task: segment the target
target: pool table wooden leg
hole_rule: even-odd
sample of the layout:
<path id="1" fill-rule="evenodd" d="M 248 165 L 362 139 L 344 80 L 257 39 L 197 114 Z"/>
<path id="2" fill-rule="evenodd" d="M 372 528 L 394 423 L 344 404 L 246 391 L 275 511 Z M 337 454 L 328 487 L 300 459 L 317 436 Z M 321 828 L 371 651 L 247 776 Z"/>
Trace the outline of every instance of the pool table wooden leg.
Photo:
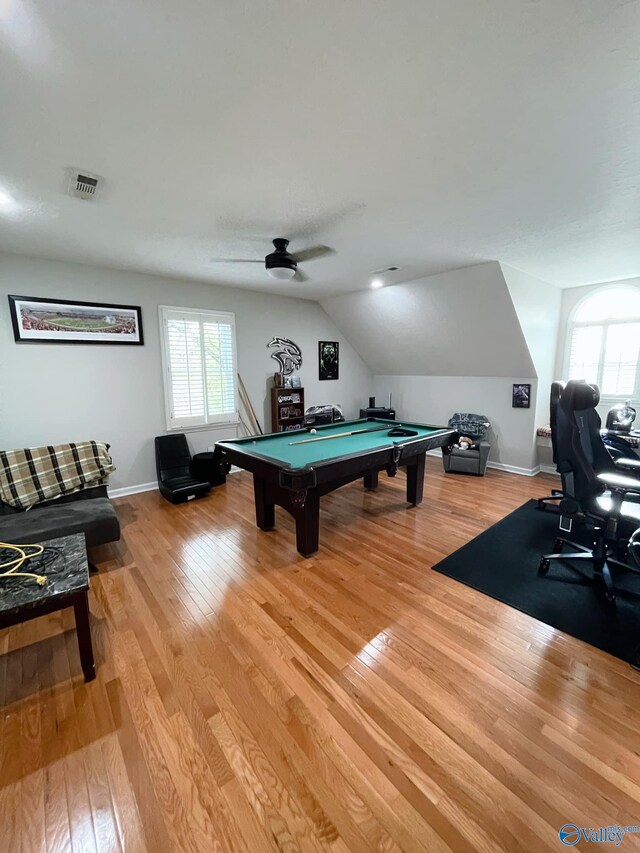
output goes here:
<path id="1" fill-rule="evenodd" d="M 265 481 L 256 475 L 254 475 L 254 492 L 256 516 L 256 522 L 258 527 L 263 530 L 271 530 L 275 525 L 275 504 L 267 502 L 267 487 Z"/>
<path id="2" fill-rule="evenodd" d="M 378 479 L 379 471 L 373 471 L 365 474 L 363 478 L 364 484 L 364 488 L 368 490 L 373 490 L 377 489 L 378 485 Z"/>
<path id="3" fill-rule="evenodd" d="M 415 464 L 407 465 L 406 471 L 407 475 L 407 501 L 414 505 L 420 504 L 423 498 L 423 492 L 426 456 L 424 453 L 415 457 Z"/>
<path id="4" fill-rule="evenodd" d="M 319 546 L 319 523 L 320 501 L 319 497 L 311 489 L 307 494 L 306 502 L 303 508 L 297 510 L 294 515 L 296 523 L 296 543 L 298 552 L 305 557 L 309 557 L 317 551 Z"/>

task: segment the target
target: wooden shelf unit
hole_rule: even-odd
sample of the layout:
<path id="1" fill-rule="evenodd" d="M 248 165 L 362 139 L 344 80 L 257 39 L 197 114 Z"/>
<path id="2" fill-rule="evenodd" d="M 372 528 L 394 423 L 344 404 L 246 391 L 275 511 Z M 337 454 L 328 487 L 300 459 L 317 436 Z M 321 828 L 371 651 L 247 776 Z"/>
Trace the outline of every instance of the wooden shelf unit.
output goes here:
<path id="1" fill-rule="evenodd" d="M 271 390 L 272 432 L 281 432 L 294 428 L 303 429 L 305 408 L 304 401 L 304 388 L 300 387 L 295 388 L 289 387 L 275 386 Z M 298 414 L 291 415 L 292 410 Z"/>

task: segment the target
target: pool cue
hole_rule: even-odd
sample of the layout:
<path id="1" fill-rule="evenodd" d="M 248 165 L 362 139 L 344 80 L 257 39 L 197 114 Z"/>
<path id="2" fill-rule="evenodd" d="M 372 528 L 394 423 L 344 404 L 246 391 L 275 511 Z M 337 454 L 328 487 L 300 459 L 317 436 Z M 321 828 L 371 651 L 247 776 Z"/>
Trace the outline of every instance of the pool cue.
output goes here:
<path id="1" fill-rule="evenodd" d="M 239 384 L 238 388 L 240 401 L 245 410 L 250 426 L 255 435 L 256 432 L 262 432 L 247 394 L 246 388 L 239 374 L 238 373 Z"/>
<path id="2" fill-rule="evenodd" d="M 249 426 L 244 419 L 241 413 L 239 413 L 239 420 L 241 428 L 245 431 L 246 436 L 250 436 L 254 434 L 253 430 Z"/>
<path id="3" fill-rule="evenodd" d="M 263 431 L 259 421 L 258 420 L 245 386 L 240 374 L 238 373 L 239 386 L 241 393 L 241 398 L 243 394 L 245 399 L 243 403 L 246 409 L 248 403 L 248 409 L 251 417 L 257 427 L 258 431 L 262 436 Z"/>
<path id="4" fill-rule="evenodd" d="M 393 426 L 385 425 L 387 426 L 381 426 L 369 429 L 363 429 L 351 431 L 347 431 L 336 434 L 324 436 L 318 436 L 298 441 L 289 442 L 289 445 L 298 445 L 313 442 L 335 439 L 336 438 L 342 437 L 391 429 Z"/>

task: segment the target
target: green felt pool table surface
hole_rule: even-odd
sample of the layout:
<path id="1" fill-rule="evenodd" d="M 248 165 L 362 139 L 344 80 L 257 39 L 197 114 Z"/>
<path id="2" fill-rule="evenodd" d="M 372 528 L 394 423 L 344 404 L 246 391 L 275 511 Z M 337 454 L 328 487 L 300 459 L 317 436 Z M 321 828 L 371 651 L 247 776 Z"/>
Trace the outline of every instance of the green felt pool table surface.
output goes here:
<path id="1" fill-rule="evenodd" d="M 349 455 L 365 453 L 369 451 L 406 443 L 446 430 L 446 427 L 376 419 L 348 421 L 317 427 L 316 435 L 311 435 L 308 430 L 293 431 L 257 437 L 224 441 L 224 446 L 254 454 L 292 468 L 303 468 L 314 464 Z M 336 435 L 354 430 L 370 430 L 372 431 L 325 440 L 299 443 L 307 439 Z M 395 427 L 402 427 L 416 431 L 417 435 L 406 437 L 388 435 L 389 431 Z"/>
<path id="2" fill-rule="evenodd" d="M 360 419 L 317 427 L 314 436 L 307 429 L 219 442 L 221 470 L 229 471 L 232 463 L 253 473 L 256 525 L 266 532 L 275 526 L 275 505 L 284 508 L 296 521 L 296 542 L 299 553 L 306 557 L 316 552 L 319 546 L 320 499 L 330 492 L 361 478 L 365 489 L 377 489 L 379 472 L 384 470 L 389 477 L 394 477 L 399 468 L 406 468 L 406 497 L 409 505 L 416 506 L 422 502 L 426 452 L 449 443 L 454 433 L 450 428 L 404 421 L 400 422 L 377 419 Z M 402 426 L 415 434 L 406 436 L 391 436 L 389 431 Z"/>

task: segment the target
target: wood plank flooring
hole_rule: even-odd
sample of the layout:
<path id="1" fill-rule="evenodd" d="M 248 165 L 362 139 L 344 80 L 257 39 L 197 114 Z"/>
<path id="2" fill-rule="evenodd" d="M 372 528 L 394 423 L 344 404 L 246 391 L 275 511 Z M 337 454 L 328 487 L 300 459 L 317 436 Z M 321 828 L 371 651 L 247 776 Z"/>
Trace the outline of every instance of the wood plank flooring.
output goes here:
<path id="1" fill-rule="evenodd" d="M 443 475 L 439 459 L 429 458 L 424 503 L 418 509 L 406 509 L 403 477 L 381 478 L 379 491 L 367 494 L 358 482 L 322 499 L 321 551 L 309 560 L 297 555 L 292 520 L 278 509 L 276 530 L 264 534 L 254 526 L 251 477 L 235 473 L 206 499 L 174 508 L 153 492 L 117 500 L 123 541 L 95 552 L 100 571 L 92 578 L 90 600 L 98 676 L 90 685 L 83 682 L 70 610 L 0 632 L 0 851 L 335 851 L 559 851 L 558 829 L 567 822 L 588 826 L 640 823 L 640 676 L 625 664 L 428 569 L 530 497 L 547 493 L 554 481 L 489 471 L 485 479 Z M 627 835 L 621 849 L 637 849 L 640 836 Z"/>

